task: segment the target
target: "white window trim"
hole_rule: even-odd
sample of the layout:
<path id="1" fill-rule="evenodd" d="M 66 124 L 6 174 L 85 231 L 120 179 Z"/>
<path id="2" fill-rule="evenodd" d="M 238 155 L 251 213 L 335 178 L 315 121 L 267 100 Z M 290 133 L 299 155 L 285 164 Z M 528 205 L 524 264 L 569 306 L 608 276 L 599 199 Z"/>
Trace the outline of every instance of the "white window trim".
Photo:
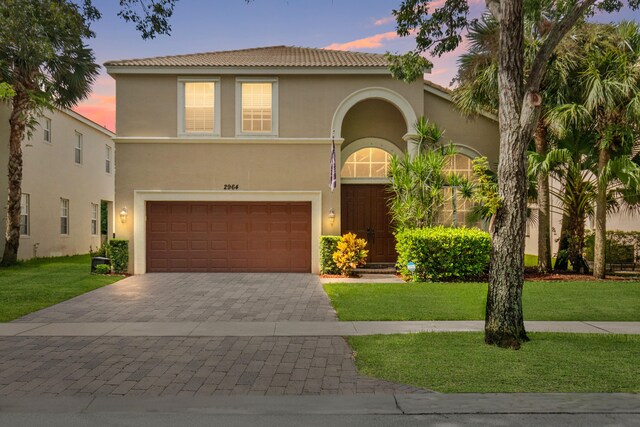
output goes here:
<path id="1" fill-rule="evenodd" d="M 257 77 L 238 77 L 236 80 L 236 85 L 235 96 L 236 100 L 235 105 L 236 106 L 235 111 L 236 137 L 240 137 L 249 139 L 252 138 L 277 137 L 279 132 L 279 107 L 278 96 L 279 92 L 278 83 L 278 78 L 274 77 L 269 78 Z M 242 83 L 272 83 L 272 132 L 242 132 Z"/>
<path id="2" fill-rule="evenodd" d="M 220 120 L 220 94 L 221 90 L 220 79 L 219 77 L 178 77 L 178 113 L 178 136 L 186 138 L 206 138 L 220 136 L 220 129 L 221 125 Z M 190 82 L 209 82 L 214 83 L 214 117 L 213 132 L 194 133 L 185 131 L 185 84 Z"/>
<path id="3" fill-rule="evenodd" d="M 100 210 L 99 205 L 94 203 L 91 203 L 91 212 L 90 229 L 90 233 L 93 237 L 98 235 Z M 94 222 L 95 220 L 95 233 L 93 229 L 93 228 Z M 94 216 L 94 212 L 95 214 L 95 219 Z M 94 211 L 95 208 L 95 213 Z"/>
<path id="4" fill-rule="evenodd" d="M 113 172 L 113 147 L 107 144 L 105 144 L 105 173 L 109 174 L 110 176 Z M 107 171 L 107 161 L 109 166 Z"/>
<path id="5" fill-rule="evenodd" d="M 70 203 L 69 199 L 60 198 L 60 218 L 66 218 L 66 233 L 62 233 L 61 223 L 60 226 L 60 235 L 63 236 L 69 236 L 70 234 Z M 66 216 L 67 217 L 63 216 L 63 206 L 65 200 L 66 202 L 66 212 Z"/>
<path id="6" fill-rule="evenodd" d="M 21 193 L 21 205 L 20 216 L 26 216 L 26 229 L 27 233 L 26 234 L 22 234 L 22 228 L 21 226 L 20 235 L 22 237 L 28 237 L 31 235 L 30 220 L 30 207 L 31 203 L 30 198 L 30 194 L 28 193 Z M 26 204 L 26 212 L 25 214 L 23 210 L 25 207 L 22 203 L 22 196 L 26 196 L 27 203 Z"/>
<path id="7" fill-rule="evenodd" d="M 79 165 L 83 165 L 84 149 L 83 134 L 77 131 L 75 131 L 74 136 L 75 136 L 74 147 L 74 164 Z M 78 144 L 77 146 L 78 140 L 80 143 L 79 148 L 80 154 L 79 158 L 80 162 L 76 162 L 75 157 L 76 150 L 78 149 Z"/>
<path id="8" fill-rule="evenodd" d="M 52 121 L 51 119 L 47 117 L 42 117 L 44 118 L 43 127 L 42 125 L 43 133 L 43 142 L 47 144 L 52 144 Z M 45 136 L 48 131 L 49 139 L 48 141 L 45 137 Z M 48 124 L 48 129 L 47 127 Z"/>

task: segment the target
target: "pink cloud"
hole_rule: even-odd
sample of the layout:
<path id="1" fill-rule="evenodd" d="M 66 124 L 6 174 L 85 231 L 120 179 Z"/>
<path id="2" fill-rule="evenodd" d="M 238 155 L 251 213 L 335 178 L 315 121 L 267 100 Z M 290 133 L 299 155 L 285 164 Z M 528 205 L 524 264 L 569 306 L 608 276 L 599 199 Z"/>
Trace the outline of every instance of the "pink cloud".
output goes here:
<path id="1" fill-rule="evenodd" d="M 388 16 L 383 18 L 377 19 L 374 22 L 375 27 L 376 26 L 382 26 L 396 21 L 394 16 Z"/>
<path id="2" fill-rule="evenodd" d="M 345 50 L 368 49 L 373 49 L 382 47 L 385 41 L 395 40 L 399 38 L 398 34 L 394 31 L 387 32 L 378 34 L 368 37 L 343 43 L 334 43 L 324 48 L 324 49 L 335 50 Z"/>
<path id="3" fill-rule="evenodd" d="M 93 91 L 89 97 L 74 108 L 74 111 L 103 126 L 113 131 L 115 130 L 115 82 L 111 77 L 104 75 L 99 77 L 93 86 Z"/>

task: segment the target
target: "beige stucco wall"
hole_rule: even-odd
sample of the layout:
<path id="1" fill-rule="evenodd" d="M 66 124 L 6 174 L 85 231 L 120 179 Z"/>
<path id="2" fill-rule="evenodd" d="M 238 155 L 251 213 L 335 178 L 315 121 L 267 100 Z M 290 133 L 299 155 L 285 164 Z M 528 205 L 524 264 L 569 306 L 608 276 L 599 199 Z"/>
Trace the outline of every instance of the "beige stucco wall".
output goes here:
<path id="1" fill-rule="evenodd" d="M 497 121 L 493 120 L 481 115 L 473 118 L 466 117 L 454 108 L 451 101 L 424 90 L 424 117 L 435 123 L 445 132 L 443 141 L 451 141 L 457 145 L 469 147 L 483 156 L 487 157 L 491 166 L 497 165 L 499 150 L 499 130 Z M 462 150 L 458 150 L 463 154 L 470 154 Z"/>
<path id="2" fill-rule="evenodd" d="M 116 212 L 125 207 L 129 210 L 126 223 L 116 222 L 116 236 L 130 240 L 130 260 L 135 259 L 134 224 L 136 215 L 144 215 L 144 212 L 136 212 L 134 208 L 134 192 L 148 190 L 222 191 L 225 184 L 238 184 L 240 189 L 228 191 L 237 195 L 246 192 L 269 191 L 321 191 L 322 234 L 337 234 L 340 229 L 339 217 L 340 186 L 332 193 L 328 189 L 330 148 L 329 142 L 289 141 L 285 144 L 265 144 L 244 140 L 237 143 L 214 142 L 198 143 L 118 143 L 118 173 L 116 177 Z M 336 211 L 335 224 L 330 225 L 327 214 L 332 206 Z M 133 272 L 133 262 L 129 267 Z"/>
<path id="3" fill-rule="evenodd" d="M 386 101 L 375 99 L 369 99 L 360 102 L 353 106 L 346 115 L 343 122 L 342 131 L 342 137 L 345 139 L 341 149 L 344 149 L 350 144 L 355 141 L 364 138 L 381 138 L 396 145 L 403 153 L 407 148 L 407 142 L 402 138 L 407 132 L 407 125 L 401 113 L 397 107 Z"/>
<path id="4" fill-rule="evenodd" d="M 115 146 L 109 136 L 63 112 L 55 111 L 44 114 L 52 120 L 52 143 L 45 143 L 41 126 L 36 127 L 31 138 L 23 143 L 23 179 L 22 192 L 30 195 L 30 235 L 20 237 L 19 258 L 26 259 L 34 256 L 34 245 L 38 245 L 36 255 L 40 257 L 87 253 L 90 246 L 97 247 L 100 243 L 100 236 L 91 236 L 91 203 L 100 204 L 101 200 L 113 202 L 114 198 L 114 173 L 105 173 L 105 145 Z M 7 193 L 7 163 L 9 128 L 8 124 L 9 108 L 1 104 L 0 109 L 0 190 L 3 194 L 0 198 L 1 228 L 0 244 L 4 247 L 4 239 Z M 60 235 L 60 198 L 69 199 L 70 208 L 69 219 L 70 228 L 68 236 Z M 75 131 L 83 134 L 83 165 L 77 165 L 74 161 Z M 115 159 L 115 147 L 111 153 Z"/>
<path id="5" fill-rule="evenodd" d="M 554 179 L 550 179 L 550 184 L 552 188 L 551 203 L 551 222 L 552 256 L 556 255 L 558 248 L 558 240 L 560 236 L 562 217 L 561 204 L 553 194 L 559 191 L 562 184 L 558 181 Z M 615 212 L 607 215 L 607 230 L 636 231 L 640 231 L 640 216 L 636 215 L 631 215 L 624 212 Z M 538 255 L 538 223 L 535 221 L 528 226 L 529 233 L 525 241 L 525 253 L 534 255 Z M 594 230 L 595 224 L 593 218 L 587 218 L 585 225 L 586 229 Z M 537 211 L 534 206 L 532 218 L 537 218 Z"/>
<path id="6" fill-rule="evenodd" d="M 405 98 L 411 105 L 418 116 L 423 104 L 421 82 L 406 84 L 384 75 L 286 75 L 272 76 L 267 75 L 259 77 L 278 77 L 279 109 L 279 138 L 325 138 L 331 136 L 331 123 L 335 112 L 342 101 L 351 94 L 360 89 L 370 87 L 383 87 L 393 90 Z M 178 75 L 155 75 L 121 74 L 116 76 L 116 120 L 119 137 L 177 137 L 178 98 Z M 221 125 L 221 137 L 235 137 L 235 97 L 236 77 L 244 77 L 239 75 L 213 76 L 220 79 Z"/>
<path id="7" fill-rule="evenodd" d="M 341 163 L 340 151 L 353 142 L 366 138 L 389 141 L 403 151 L 408 148 L 404 136 L 413 131 L 413 122 L 405 119 L 408 111 L 413 118 L 424 114 L 447 131 L 446 137 L 461 145 L 470 145 L 493 161 L 497 158 L 497 123 L 482 117 L 473 122 L 461 118 L 449 102 L 437 96 L 425 93 L 423 81 L 407 84 L 393 79 L 388 75 L 265 75 L 260 77 L 278 77 L 278 136 L 257 140 L 236 136 L 236 78 L 240 75 L 217 75 L 220 100 L 220 137 L 198 138 L 178 137 L 178 75 L 154 75 L 118 74 L 116 78 L 117 91 L 118 169 L 116 180 L 116 213 L 126 206 L 130 215 L 126 223 L 116 222 L 117 237 L 130 239 L 130 260 L 136 259 L 136 243 L 133 231 L 136 219 L 145 212 L 135 212 L 136 191 L 154 190 L 173 191 L 222 191 L 224 184 L 239 184 L 236 194 L 244 192 L 294 191 L 321 192 L 321 234 L 336 234 L 340 233 L 340 178 L 336 190 L 330 194 L 328 187 L 330 140 L 334 118 L 344 114 L 342 126 L 337 129 L 338 175 Z M 344 107 L 352 95 L 366 89 L 373 89 L 368 99 L 358 99 L 347 112 Z M 327 213 L 332 207 L 337 217 L 332 227 L 329 223 Z M 390 99 L 399 99 L 402 106 L 393 104 Z"/>

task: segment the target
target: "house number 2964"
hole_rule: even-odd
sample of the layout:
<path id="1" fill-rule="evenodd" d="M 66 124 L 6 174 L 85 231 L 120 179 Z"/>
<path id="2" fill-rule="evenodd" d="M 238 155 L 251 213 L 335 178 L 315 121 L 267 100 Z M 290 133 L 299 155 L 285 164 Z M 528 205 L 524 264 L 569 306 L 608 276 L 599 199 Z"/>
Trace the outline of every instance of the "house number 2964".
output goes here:
<path id="1" fill-rule="evenodd" d="M 239 185 L 237 184 L 224 184 L 224 190 L 237 190 L 239 189 Z"/>

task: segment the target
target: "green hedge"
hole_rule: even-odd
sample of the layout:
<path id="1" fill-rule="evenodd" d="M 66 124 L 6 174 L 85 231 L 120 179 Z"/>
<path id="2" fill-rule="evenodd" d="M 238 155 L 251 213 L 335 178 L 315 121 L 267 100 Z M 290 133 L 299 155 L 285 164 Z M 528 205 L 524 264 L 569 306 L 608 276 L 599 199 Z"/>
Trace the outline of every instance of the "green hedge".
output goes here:
<path id="1" fill-rule="evenodd" d="M 627 263 L 640 262 L 640 232 L 632 231 L 608 230 L 606 234 L 605 257 L 606 263 Z M 586 257 L 589 261 L 593 261 L 594 257 L 594 253 L 595 235 L 593 231 L 587 230 L 585 238 L 585 253 Z"/>
<path id="2" fill-rule="evenodd" d="M 128 244 L 128 240 L 118 239 L 113 239 L 109 241 L 109 248 L 110 256 L 114 272 L 117 273 L 125 273 L 128 271 L 129 255 Z"/>
<path id="3" fill-rule="evenodd" d="M 440 226 L 431 228 L 407 229 L 397 234 L 398 269 L 403 276 L 409 279 L 414 279 L 406 267 L 408 262 L 416 263 L 415 281 L 460 281 L 476 279 L 488 273 L 491 251 L 491 243 L 489 234 L 478 229 L 468 228 L 453 228 Z"/>
<path id="4" fill-rule="evenodd" d="M 321 236 L 320 241 L 320 268 L 321 274 L 340 274 L 340 272 L 334 261 L 333 257 L 333 253 L 336 252 L 336 248 L 337 244 L 341 237 L 342 236 Z"/>

